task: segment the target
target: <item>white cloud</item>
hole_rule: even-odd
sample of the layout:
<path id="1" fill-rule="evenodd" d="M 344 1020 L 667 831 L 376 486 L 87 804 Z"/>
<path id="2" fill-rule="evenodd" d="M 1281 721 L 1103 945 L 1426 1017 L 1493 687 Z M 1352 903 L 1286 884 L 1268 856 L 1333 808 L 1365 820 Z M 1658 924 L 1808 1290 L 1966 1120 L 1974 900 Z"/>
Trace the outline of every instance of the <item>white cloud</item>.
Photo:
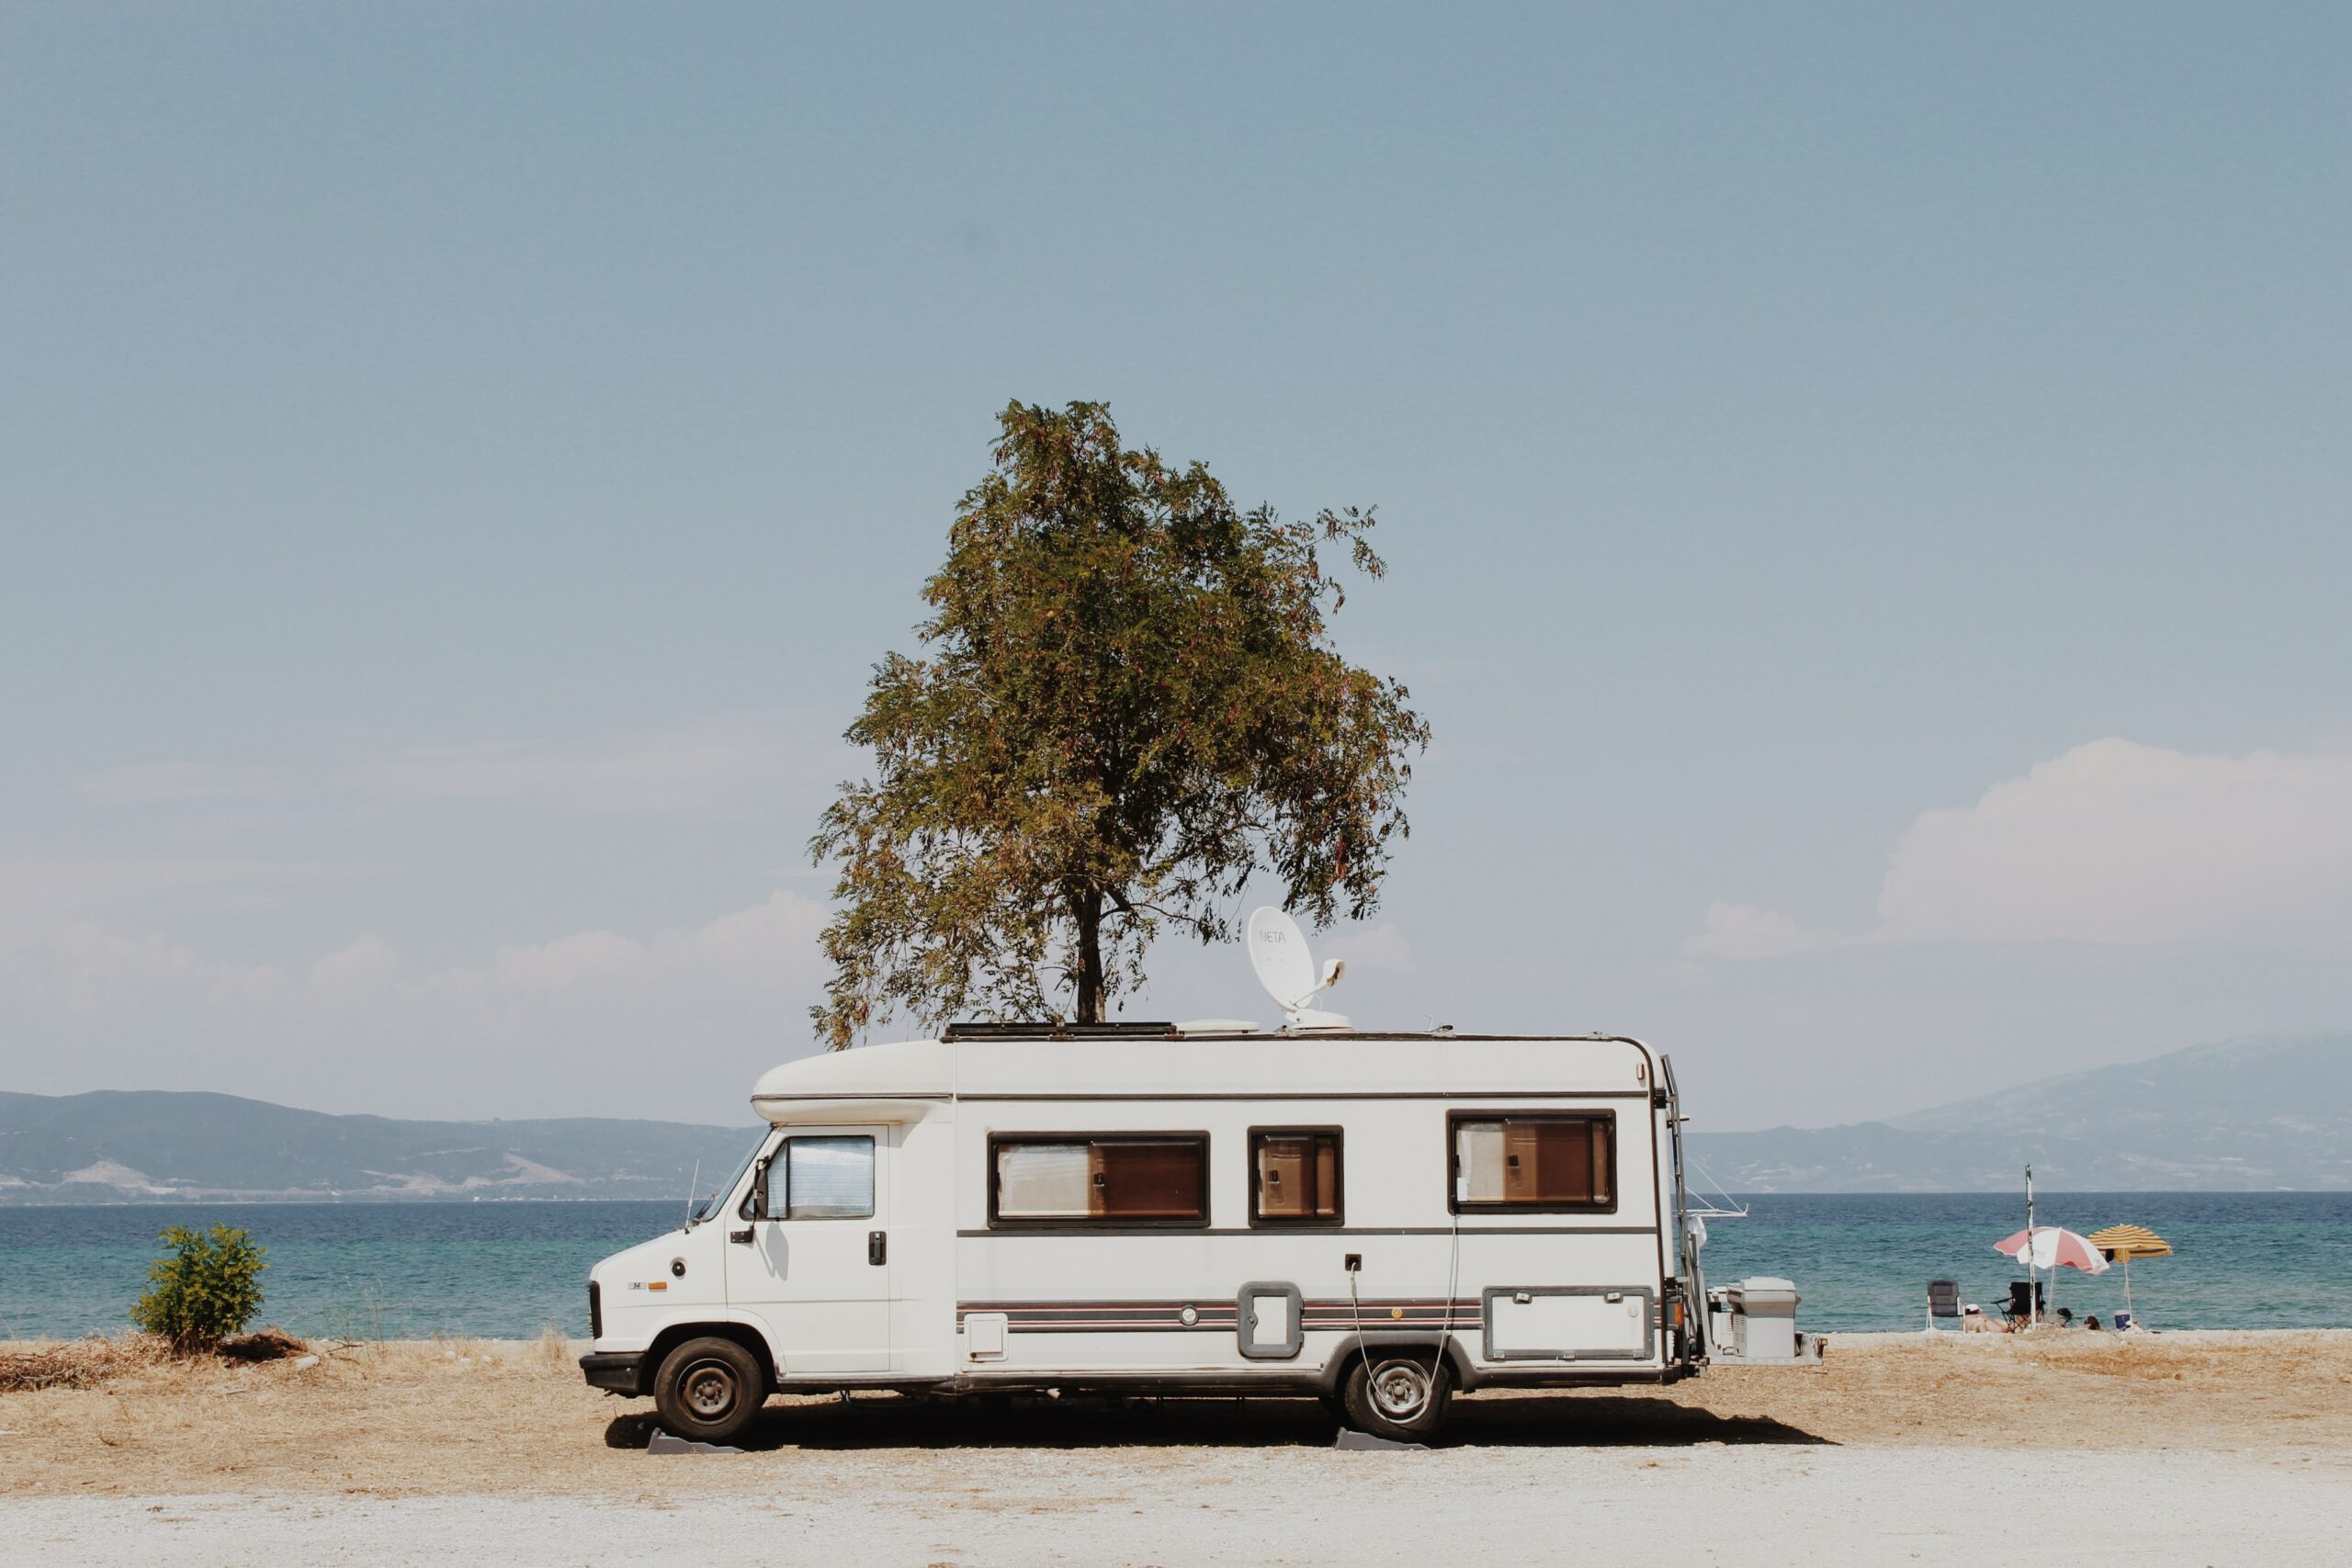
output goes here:
<path id="1" fill-rule="evenodd" d="M 44 947 L 0 954 L 0 971 L 30 995 L 78 1013 L 152 996 L 200 998 L 236 1009 L 299 1015 L 368 1005 L 420 1016 L 458 1013 L 510 1027 L 534 1010 L 631 1005 L 691 1006 L 699 1003 L 797 1004 L 812 998 L 820 979 L 818 932 L 828 915 L 824 905 L 796 893 L 778 891 L 764 901 L 689 931 L 640 939 L 606 931 L 580 931 L 542 943 L 503 948 L 482 965 L 447 969 L 403 983 L 397 952 L 371 934 L 317 960 L 300 980 L 277 966 L 220 964 L 161 937 L 130 935 L 96 921 L 75 921 L 58 931 Z"/>
<path id="2" fill-rule="evenodd" d="M 312 995 L 332 1006 L 355 1006 L 374 999 L 391 981 L 399 966 L 398 955 L 390 946 L 371 934 L 364 936 L 347 947 L 320 959 L 311 967 L 310 983 Z"/>
<path id="3" fill-rule="evenodd" d="M 315 865 L 227 858 L 132 856 L 36 856 L 0 860 L 0 949 L 46 945 L 64 925 L 123 903 L 153 899 L 195 889 L 255 886 L 317 875 L 322 868 Z"/>
<path id="4" fill-rule="evenodd" d="M 83 794 L 106 806 L 284 802 L 300 798 L 384 802 L 523 801 L 601 812 L 707 811 L 729 803 L 767 801 L 787 787 L 821 787 L 858 767 L 858 756 L 839 739 L 837 721 L 812 713 L 767 712 L 711 716 L 693 723 L 573 746 L 532 739 L 409 746 L 335 765 L 303 771 L 177 760 L 136 763 L 107 770 L 83 780 Z"/>
<path id="5" fill-rule="evenodd" d="M 825 919 L 824 906 L 797 894 L 778 890 L 765 903 L 720 918 L 690 933 L 667 934 L 645 942 L 602 932 L 582 932 L 539 947 L 501 950 L 492 970 L 502 988 L 561 1002 L 627 991 L 760 997 L 798 992 L 812 973 L 816 936 Z"/>
<path id="6" fill-rule="evenodd" d="M 18 971 L 37 994 L 51 997 L 71 1011 L 90 1011 L 112 1000 L 154 991 L 177 991 L 204 996 L 215 1001 L 252 1007 L 273 1006 L 288 998 L 296 989 L 286 973 L 274 967 L 220 964 L 205 961 L 189 949 L 153 937 L 129 937 L 95 921 L 71 924 L 58 933 L 45 962 L 19 963 Z"/>
<path id="7" fill-rule="evenodd" d="M 643 989 L 657 966 L 650 947 L 639 941 L 605 931 L 576 932 L 544 943 L 501 948 L 489 969 L 445 973 L 435 976 L 435 983 L 451 995 L 505 996 L 574 1004 L 611 998 Z"/>
<path id="8" fill-rule="evenodd" d="M 1691 954 L 1737 960 L 1781 956 L 1812 945 L 1790 916 L 1716 899 L 1704 914 L 1702 931 L 1685 943 L 1685 951 Z"/>
<path id="9" fill-rule="evenodd" d="M 1883 940 L 2072 941 L 2123 945 L 2222 940 L 2300 946 L 2352 941 L 2352 757 L 2259 751 L 2238 757 L 2188 754 L 2110 738 L 2088 743 L 1993 787 L 1972 807 L 1923 813 L 1896 847 L 1881 889 L 1879 934 Z"/>
<path id="10" fill-rule="evenodd" d="M 1711 905 L 1686 953 L 1731 960 L 1770 958 L 1809 948 L 1876 942 L 2068 941 L 2121 947 L 2211 941 L 2300 950 L 2352 943 L 2352 756 L 2259 751 L 2239 756 L 2188 754 L 2114 738 L 2089 742 L 1992 787 L 1971 807 L 1924 811 L 1897 843 L 1883 878 L 1874 929 L 1856 937 L 1807 934 L 1783 914 L 1721 901 Z"/>
<path id="11" fill-rule="evenodd" d="M 484 967 L 445 971 L 429 977 L 428 989 L 449 1001 L 503 1010 L 527 1001 L 571 1008 L 621 1000 L 651 1001 L 707 999 L 768 1001 L 797 1000 L 812 994 L 818 971 L 817 934 L 827 918 L 826 906 L 797 893 L 777 891 L 763 903 L 711 921 L 697 930 L 641 940 L 601 930 L 577 932 L 543 943 L 504 948 Z"/>

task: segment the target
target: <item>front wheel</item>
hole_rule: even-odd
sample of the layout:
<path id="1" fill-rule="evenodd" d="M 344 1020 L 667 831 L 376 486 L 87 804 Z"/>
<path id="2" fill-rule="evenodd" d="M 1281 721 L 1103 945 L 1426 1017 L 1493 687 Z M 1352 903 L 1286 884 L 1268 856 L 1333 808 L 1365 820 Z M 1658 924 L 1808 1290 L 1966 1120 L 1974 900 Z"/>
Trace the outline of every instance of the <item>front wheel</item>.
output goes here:
<path id="1" fill-rule="evenodd" d="M 1444 1423 L 1452 1382 L 1442 1350 L 1377 1353 L 1355 1361 L 1343 1383 L 1340 1395 L 1348 1419 L 1360 1430 L 1392 1441 L 1426 1442 Z"/>
<path id="2" fill-rule="evenodd" d="M 726 1443 L 748 1430 L 766 1398 L 765 1378 L 756 1359 L 742 1346 L 730 1339 L 712 1337 L 687 1340 L 668 1354 L 656 1375 L 654 1395 L 662 1423 L 674 1435 L 701 1442 Z"/>

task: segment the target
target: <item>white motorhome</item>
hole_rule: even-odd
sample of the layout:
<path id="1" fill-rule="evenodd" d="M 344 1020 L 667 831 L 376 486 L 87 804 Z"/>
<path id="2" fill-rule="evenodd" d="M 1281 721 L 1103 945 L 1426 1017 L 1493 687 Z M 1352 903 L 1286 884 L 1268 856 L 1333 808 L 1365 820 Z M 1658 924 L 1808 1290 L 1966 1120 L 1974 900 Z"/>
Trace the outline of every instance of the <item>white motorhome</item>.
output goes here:
<path id="1" fill-rule="evenodd" d="M 1634 1039 L 1336 1032 L 1345 1021 L 1293 1010 L 1291 1030 L 1266 1034 L 1247 1024 L 956 1025 L 936 1037 L 793 1060 L 759 1079 L 752 1102 L 771 1125 L 741 1168 L 684 1229 L 605 1258 L 589 1284 L 594 1345 L 581 1365 L 592 1385 L 656 1401 L 663 1425 L 685 1437 L 722 1442 L 746 1428 L 770 1392 L 884 1388 L 934 1394 L 1050 1390 L 1316 1395 L 1374 1435 L 1410 1440 L 1438 1428 L 1453 1390 L 1675 1381 L 1731 1352 L 1728 1317 L 1712 1329 L 1681 1176 L 1677 1092 L 1668 1061 Z M 1794 1298 L 1758 1288 L 1718 1309 L 1792 1314 Z M 1750 1359 L 1815 1354 L 1815 1345 L 1746 1338 Z"/>

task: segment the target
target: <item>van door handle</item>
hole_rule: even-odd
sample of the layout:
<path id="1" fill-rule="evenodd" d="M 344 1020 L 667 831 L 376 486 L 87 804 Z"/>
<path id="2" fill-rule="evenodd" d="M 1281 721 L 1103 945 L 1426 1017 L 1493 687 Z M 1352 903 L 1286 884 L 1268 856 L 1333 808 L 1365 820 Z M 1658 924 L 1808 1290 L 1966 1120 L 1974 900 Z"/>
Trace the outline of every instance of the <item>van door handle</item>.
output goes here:
<path id="1" fill-rule="evenodd" d="M 731 1243 L 748 1245 L 754 1241 L 754 1229 L 748 1226 L 742 1228 L 729 1231 L 729 1239 Z"/>
<path id="2" fill-rule="evenodd" d="M 868 1232 L 868 1260 L 870 1265 L 879 1266 L 887 1263 L 887 1233 L 880 1230 Z"/>

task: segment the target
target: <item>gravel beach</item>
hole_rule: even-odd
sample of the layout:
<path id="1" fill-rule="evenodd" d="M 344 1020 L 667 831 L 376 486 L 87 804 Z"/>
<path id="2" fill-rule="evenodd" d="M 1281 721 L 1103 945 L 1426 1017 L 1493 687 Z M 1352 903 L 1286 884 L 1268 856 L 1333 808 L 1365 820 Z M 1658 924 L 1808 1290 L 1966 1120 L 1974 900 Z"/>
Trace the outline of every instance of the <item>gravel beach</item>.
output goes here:
<path id="1" fill-rule="evenodd" d="M 1426 1451 L 1334 1452 L 1329 1425 L 1306 1402 L 1047 1403 L 994 1409 L 883 1397 L 776 1403 L 748 1453 L 722 1456 L 648 1454 L 646 1407 L 581 1388 L 559 1345 L 461 1343 L 347 1348 L 311 1368 L 182 1366 L 132 1371 L 96 1387 L 0 1394 L 0 1540 L 42 1563 L 392 1563 L 477 1560 L 527 1563 L 802 1562 L 824 1552 L 876 1563 L 1389 1563 L 1443 1554 L 1658 1552 L 1727 1563 L 1986 1562 L 2015 1553 L 2066 1563 L 2336 1563 L 2352 1546 L 2352 1332 L 2033 1337 L 1840 1337 L 1822 1371 L 1724 1371 L 1669 1389 L 1465 1398 L 1444 1446 Z"/>
<path id="2" fill-rule="evenodd" d="M 538 1566 L 655 1561 L 710 1565 L 847 1561 L 878 1564 L 1136 1563 L 1390 1564 L 1433 1561 L 1657 1556 L 1722 1563 L 1969 1563 L 2014 1560 L 2071 1564 L 2342 1563 L 2352 1538 L 2352 1470 L 2197 1453 L 2043 1455 L 2028 1463 L 1986 1449 L 1780 1450 L 1705 1446 L 1675 1451 L 1457 1450 L 1427 1453 L 1247 1452 L 1211 1462 L 1139 1465 L 1128 1452 L 991 1454 L 980 1464 L 939 1459 L 918 1472 L 839 1462 L 775 1466 L 740 1495 L 687 1488 L 673 1495 L 601 1502 L 575 1496 L 322 1497 L 285 1495 L 19 1499 L 0 1505 L 0 1526 L 30 1562 L 100 1565 L 139 1561 L 196 1565 L 445 1562 L 460 1559 Z"/>

